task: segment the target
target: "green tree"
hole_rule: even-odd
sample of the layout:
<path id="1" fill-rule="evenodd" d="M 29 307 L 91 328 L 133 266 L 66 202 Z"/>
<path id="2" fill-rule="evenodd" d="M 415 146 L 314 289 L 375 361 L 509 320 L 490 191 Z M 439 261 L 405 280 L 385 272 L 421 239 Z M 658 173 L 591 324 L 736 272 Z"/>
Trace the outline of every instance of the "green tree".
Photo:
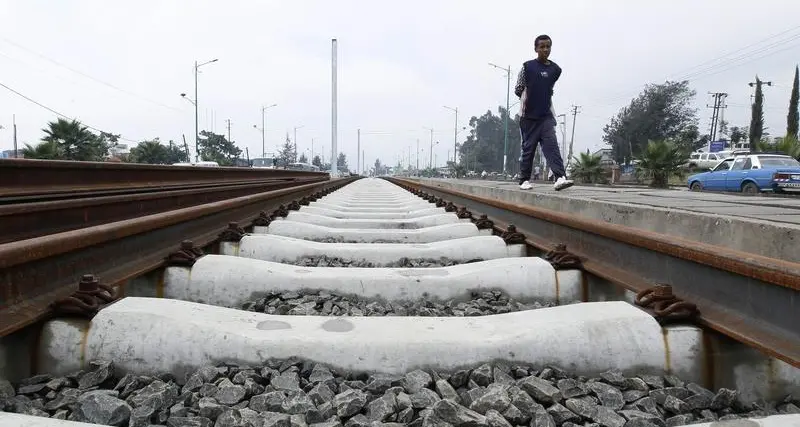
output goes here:
<path id="1" fill-rule="evenodd" d="M 60 118 L 53 122 L 49 122 L 48 127 L 43 129 L 45 135 L 42 139 L 43 142 L 54 144 L 57 149 L 44 152 L 58 153 L 59 159 L 67 160 L 86 161 L 102 161 L 108 153 L 109 143 L 107 137 L 96 135 L 90 131 L 78 121 L 74 120 L 70 121 Z"/>
<path id="2" fill-rule="evenodd" d="M 312 161 L 312 164 L 322 169 L 322 163 L 321 159 L 319 155 L 315 155 Z"/>
<path id="3" fill-rule="evenodd" d="M 764 124 L 763 101 L 763 93 L 760 79 L 756 75 L 756 84 L 755 99 L 751 111 L 751 120 L 749 128 L 749 141 L 752 147 L 754 147 L 764 134 Z"/>
<path id="4" fill-rule="evenodd" d="M 136 163 L 157 164 L 170 164 L 189 161 L 188 157 L 185 152 L 172 141 L 166 146 L 161 143 L 159 138 L 155 138 L 151 140 L 142 141 L 130 150 L 129 161 Z"/>
<path id="5" fill-rule="evenodd" d="M 182 162 L 189 162 L 189 156 L 187 152 L 178 145 L 174 143 L 174 141 L 170 140 L 167 147 L 167 154 L 166 163 L 170 164 Z"/>
<path id="6" fill-rule="evenodd" d="M 584 183 L 598 183 L 604 178 L 604 172 L 601 162 L 602 158 L 598 155 L 593 155 L 588 152 L 585 153 L 581 152 L 578 157 L 575 157 L 570 169 L 570 176 Z"/>
<path id="7" fill-rule="evenodd" d="M 340 152 L 338 155 L 337 160 L 337 169 L 342 172 L 350 171 L 349 170 L 346 156 L 344 153 Z"/>
<path id="8" fill-rule="evenodd" d="M 141 142 L 130 150 L 129 160 L 135 163 L 158 164 L 168 164 L 168 148 L 161 144 L 158 138 L 154 139 Z"/>
<path id="9" fill-rule="evenodd" d="M 747 140 L 749 133 L 749 127 L 742 127 L 734 126 L 730 128 L 730 141 L 733 145 Z"/>
<path id="10" fill-rule="evenodd" d="M 798 132 L 800 129 L 800 114 L 798 111 L 798 104 L 800 101 L 800 69 L 796 66 L 792 90 L 790 98 L 789 109 L 787 117 L 787 137 L 791 137 L 798 138 Z"/>
<path id="11" fill-rule="evenodd" d="M 230 166 L 234 164 L 234 160 L 241 156 L 242 150 L 236 147 L 235 143 L 226 139 L 224 135 L 214 133 L 207 131 L 201 131 L 198 145 L 201 160 L 217 162 L 221 166 Z"/>
<path id="12" fill-rule="evenodd" d="M 658 141 L 649 141 L 638 158 L 639 162 L 636 167 L 639 177 L 645 179 L 651 179 L 651 187 L 662 188 L 667 188 L 670 175 L 681 177 L 683 165 L 689 157 L 689 153 L 683 145 L 665 140 L 660 140 Z"/>
<path id="13" fill-rule="evenodd" d="M 459 164 L 464 165 L 466 170 L 486 171 L 502 171 L 503 163 L 504 135 L 504 121 L 508 113 L 504 107 L 498 107 L 498 115 L 494 115 L 490 109 L 480 117 L 474 116 L 469 120 L 470 133 L 462 143 L 459 152 Z M 519 117 L 515 116 L 512 120 L 509 116 L 508 148 L 506 169 L 513 174 L 519 170 L 520 135 L 519 130 Z"/>
<path id="14" fill-rule="evenodd" d="M 281 166 L 286 166 L 297 161 L 297 154 L 295 145 L 291 141 L 287 132 L 284 145 L 281 149 L 278 154 L 278 160 Z"/>
<path id="15" fill-rule="evenodd" d="M 298 162 L 301 163 L 307 163 L 308 161 L 308 159 L 304 152 L 302 153 L 298 159 Z"/>
<path id="16" fill-rule="evenodd" d="M 604 128 L 603 140 L 612 147 L 612 152 L 616 161 L 621 162 L 631 159 L 649 145 L 647 141 L 670 140 L 689 149 L 693 149 L 700 145 L 698 127 L 697 110 L 690 105 L 696 94 L 690 87 L 688 81 L 676 82 L 669 81 L 662 84 L 650 84 L 627 106 L 621 109 Z"/>
<path id="17" fill-rule="evenodd" d="M 23 157 L 30 159 L 55 160 L 60 160 L 65 158 L 58 144 L 54 142 L 43 141 L 35 146 L 33 146 L 26 144 L 22 151 Z"/>

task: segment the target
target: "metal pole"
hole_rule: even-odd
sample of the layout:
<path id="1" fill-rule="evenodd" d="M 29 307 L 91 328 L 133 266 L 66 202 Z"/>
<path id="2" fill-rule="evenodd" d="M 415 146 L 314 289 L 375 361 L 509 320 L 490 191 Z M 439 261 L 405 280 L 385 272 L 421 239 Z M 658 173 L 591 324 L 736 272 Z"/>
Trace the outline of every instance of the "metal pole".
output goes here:
<path id="1" fill-rule="evenodd" d="M 457 138 L 458 132 L 458 109 L 456 106 L 455 110 L 455 114 L 454 135 L 454 164 L 457 164 L 457 142 L 458 136 Z"/>
<path id="2" fill-rule="evenodd" d="M 508 140 L 508 122 L 510 114 L 510 90 L 511 70 L 511 66 L 509 65 L 506 71 L 507 73 L 507 95 L 506 112 L 506 116 L 504 122 L 504 140 L 503 163 L 503 174 L 506 174 L 507 170 L 507 162 Z"/>
<path id="3" fill-rule="evenodd" d="M 332 133 L 331 138 L 332 142 L 331 171 L 331 175 L 336 175 L 338 170 L 336 153 L 337 155 L 337 39 L 332 39 L 332 116 L 331 131 Z"/>
<path id="4" fill-rule="evenodd" d="M 14 158 L 18 158 L 18 148 L 17 133 L 17 129 L 15 119 L 15 115 L 16 114 L 12 115 L 13 133 Z"/>
<path id="5" fill-rule="evenodd" d="M 357 170 L 356 172 L 360 174 L 361 166 L 361 156 L 359 156 L 359 153 L 361 153 L 360 138 L 360 129 L 358 129 L 357 132 Z"/>
<path id="6" fill-rule="evenodd" d="M 429 163 L 429 167 L 433 168 L 433 148 L 432 150 L 433 144 L 433 129 L 430 129 L 430 142 Z"/>
<path id="7" fill-rule="evenodd" d="M 194 98 L 195 110 L 195 162 L 199 161 L 199 116 L 198 107 L 199 103 L 198 94 L 198 64 L 195 60 L 194 67 L 195 99 Z"/>
<path id="8" fill-rule="evenodd" d="M 265 115 L 266 107 L 262 106 L 261 112 L 262 114 L 262 126 L 261 130 L 262 136 L 262 158 L 266 158 L 265 143 Z"/>
<path id="9" fill-rule="evenodd" d="M 416 143 L 417 147 L 416 152 L 416 170 L 419 171 L 419 140 L 417 137 Z"/>

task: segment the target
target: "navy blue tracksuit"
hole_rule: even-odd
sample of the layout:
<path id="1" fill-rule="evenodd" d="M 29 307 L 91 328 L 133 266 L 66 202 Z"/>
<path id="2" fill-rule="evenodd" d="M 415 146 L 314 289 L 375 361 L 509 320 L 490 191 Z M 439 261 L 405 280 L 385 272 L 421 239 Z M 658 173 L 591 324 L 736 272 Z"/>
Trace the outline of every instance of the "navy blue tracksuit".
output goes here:
<path id="1" fill-rule="evenodd" d="M 532 165 L 537 145 L 541 142 L 543 154 L 549 167 L 553 173 L 555 179 L 566 175 L 562 158 L 559 148 L 555 128 L 557 124 L 552 112 L 552 100 L 553 88 L 562 71 L 558 65 L 551 61 L 547 64 L 542 63 L 537 58 L 524 63 L 515 88 L 515 94 L 521 98 L 521 116 L 520 121 L 521 143 L 520 183 L 531 179 Z"/>

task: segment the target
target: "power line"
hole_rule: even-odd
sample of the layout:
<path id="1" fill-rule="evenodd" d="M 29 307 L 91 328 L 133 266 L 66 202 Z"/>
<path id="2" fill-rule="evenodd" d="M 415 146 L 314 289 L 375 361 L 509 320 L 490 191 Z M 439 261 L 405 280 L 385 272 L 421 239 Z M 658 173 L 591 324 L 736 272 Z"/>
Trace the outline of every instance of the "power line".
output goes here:
<path id="1" fill-rule="evenodd" d="M 42 54 L 21 45 L 7 38 L 3 37 L 2 40 L 18 48 L 28 52 L 45 60 L 79 75 L 115 90 L 165 108 L 179 112 L 184 112 L 182 110 L 142 96 L 101 80 L 48 57 Z"/>
<path id="2" fill-rule="evenodd" d="M 60 117 L 71 120 L 77 120 L 59 112 L 39 102 L 32 99 L 8 86 L 0 82 L 0 86 L 30 102 L 55 114 Z M 101 133 L 112 134 L 111 133 L 89 125 L 83 122 L 79 122 L 86 127 Z M 139 142 L 137 141 L 120 136 L 119 139 L 130 142 L 137 143 Z"/>
<path id="3" fill-rule="evenodd" d="M 701 77 L 706 77 L 724 72 L 739 66 L 797 47 L 797 45 L 792 45 L 778 50 L 770 51 L 770 50 L 800 38 L 800 33 L 790 35 L 765 46 L 763 44 L 768 41 L 798 30 L 800 26 L 795 26 L 757 41 L 730 51 L 727 53 L 710 60 L 705 61 L 696 65 L 668 75 L 664 80 L 668 80 L 672 77 L 678 76 L 682 78 L 676 80 L 695 80 Z M 626 91 L 603 99 L 609 102 L 613 102 L 635 96 L 636 92 Z M 724 60 L 731 55 L 736 53 L 740 54 L 733 58 L 728 58 L 726 62 L 708 67 L 701 70 L 690 71 L 721 60 Z M 647 85 L 645 84 L 635 86 L 638 92 Z M 753 47 L 757 47 L 757 49 L 746 52 L 742 52 Z M 722 66 L 728 67 L 715 71 L 713 70 Z M 611 106 L 610 104 L 596 103 L 594 105 L 606 105 Z M 744 60 L 745 61 L 737 64 L 733 63 Z"/>

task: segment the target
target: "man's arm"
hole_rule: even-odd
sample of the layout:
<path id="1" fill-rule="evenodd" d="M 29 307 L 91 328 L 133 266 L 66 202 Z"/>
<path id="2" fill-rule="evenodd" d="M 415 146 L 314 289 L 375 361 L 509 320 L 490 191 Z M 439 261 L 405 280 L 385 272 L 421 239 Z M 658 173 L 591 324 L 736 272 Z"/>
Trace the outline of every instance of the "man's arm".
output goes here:
<path id="1" fill-rule="evenodd" d="M 556 63 L 556 69 L 553 83 L 557 82 L 559 79 L 562 73 L 562 69 Z"/>
<path id="2" fill-rule="evenodd" d="M 525 89 L 526 85 L 526 80 L 525 75 L 524 64 L 518 75 L 517 82 L 515 86 L 514 92 L 517 97 L 521 97 L 522 94 Z"/>

